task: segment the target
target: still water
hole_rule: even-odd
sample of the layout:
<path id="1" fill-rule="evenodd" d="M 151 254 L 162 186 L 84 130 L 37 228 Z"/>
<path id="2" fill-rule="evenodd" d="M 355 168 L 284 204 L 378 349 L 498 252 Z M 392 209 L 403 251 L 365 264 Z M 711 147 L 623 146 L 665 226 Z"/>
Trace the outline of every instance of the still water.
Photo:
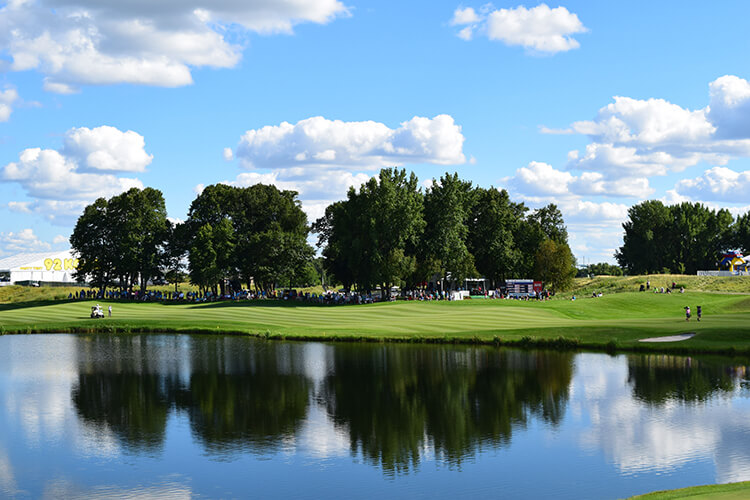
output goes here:
<path id="1" fill-rule="evenodd" d="M 191 498 L 195 497 L 424 498 L 486 497 L 499 498 L 618 498 L 654 490 L 750 479 L 750 374 L 744 365 L 725 358 L 587 354 L 508 350 L 486 347 L 341 344 L 265 342 L 241 337 L 152 335 L 126 336 L 33 335 L 0 337 L 0 498 Z"/>

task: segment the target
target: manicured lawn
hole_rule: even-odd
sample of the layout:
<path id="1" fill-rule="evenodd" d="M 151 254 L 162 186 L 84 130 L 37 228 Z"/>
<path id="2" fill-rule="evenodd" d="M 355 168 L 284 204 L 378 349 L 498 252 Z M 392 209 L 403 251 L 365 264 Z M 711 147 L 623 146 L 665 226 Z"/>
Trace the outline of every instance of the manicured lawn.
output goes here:
<path id="1" fill-rule="evenodd" d="M 631 500 L 669 500 L 690 498 L 696 500 L 737 500 L 750 498 L 750 482 L 737 483 L 703 486 L 675 490 L 661 491 L 635 497 L 631 497 Z"/>
<path id="2" fill-rule="evenodd" d="M 381 339 L 429 341 L 527 342 L 550 341 L 561 337 L 587 347 L 614 347 L 630 349 L 717 351 L 733 350 L 750 353 L 750 295 L 695 292 L 660 294 L 631 292 L 608 295 L 600 298 L 530 302 L 493 300 L 469 300 L 458 302 L 400 302 L 352 306 L 322 306 L 282 303 L 274 301 L 196 304 L 127 303 L 100 301 L 103 307 L 112 304 L 114 314 L 112 319 L 94 320 L 88 318 L 92 301 L 64 301 L 0 305 L 0 332 L 59 331 L 205 331 L 245 333 L 290 338 Z M 697 335 L 690 340 L 667 344 L 646 344 L 637 342 L 640 338 L 679 334 L 693 331 Z M 703 306 L 704 318 L 700 324 L 693 317 L 689 323 L 684 320 L 684 305 Z"/>

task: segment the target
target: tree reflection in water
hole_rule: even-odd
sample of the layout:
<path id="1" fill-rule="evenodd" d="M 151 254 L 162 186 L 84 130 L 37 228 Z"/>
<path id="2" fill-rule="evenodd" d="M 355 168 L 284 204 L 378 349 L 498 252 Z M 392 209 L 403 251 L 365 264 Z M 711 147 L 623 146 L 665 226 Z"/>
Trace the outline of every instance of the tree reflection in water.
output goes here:
<path id="1" fill-rule="evenodd" d="M 573 369 L 573 355 L 569 353 L 508 351 L 489 348 L 422 347 L 397 345 L 380 347 L 362 346 L 337 346 L 334 355 L 334 370 L 325 383 L 325 400 L 336 425 L 348 431 L 352 453 L 360 451 L 366 459 L 390 472 L 405 472 L 417 466 L 424 448 L 432 447 L 437 455 L 452 464 L 458 464 L 467 456 L 474 455 L 483 444 L 500 446 L 510 441 L 513 426 L 524 426 L 532 414 L 554 424 L 562 417 Z"/>
<path id="2" fill-rule="evenodd" d="M 628 380 L 631 385 L 635 398 L 652 405 L 660 405 L 670 401 L 693 402 L 707 401 L 718 394 L 731 392 L 735 389 L 737 380 L 745 375 L 744 367 L 727 365 L 727 358 L 698 357 L 663 355 L 628 355 Z"/>
<path id="3" fill-rule="evenodd" d="M 226 339 L 230 342 L 206 342 L 192 352 L 193 358 L 192 369 L 188 387 L 179 394 L 178 407 L 188 413 L 194 434 L 210 452 L 219 453 L 241 450 L 256 452 L 269 451 L 279 447 L 284 439 L 294 436 L 307 413 L 312 383 L 302 372 L 302 359 L 290 363 L 292 346 L 288 344 L 272 346 L 254 343 L 250 349 L 243 349 L 238 356 L 237 339 Z"/>
<path id="4" fill-rule="evenodd" d="M 137 451 L 159 451 L 164 442 L 169 414 L 175 412 L 188 416 L 194 440 L 217 457 L 230 458 L 244 452 L 266 453 L 276 451 L 286 442 L 297 442 L 312 405 L 328 414 L 335 429 L 348 435 L 350 452 L 392 475 L 415 470 L 426 455 L 434 453 L 438 461 L 456 466 L 486 447 L 496 448 L 509 445 L 513 433 L 536 418 L 555 427 L 565 415 L 576 354 L 566 352 L 505 350 L 488 347 L 353 344 L 329 345 L 314 351 L 318 358 L 310 359 L 303 343 L 264 342 L 241 337 L 156 335 L 152 336 L 102 336 L 80 337 L 78 356 L 79 376 L 71 396 L 81 420 L 115 435 L 125 447 Z M 669 400 L 704 401 L 719 392 L 731 391 L 744 375 L 733 372 L 722 360 L 653 355 L 628 357 L 629 380 L 636 397 L 651 404 L 661 404 Z M 316 375 L 310 375 L 306 368 L 315 364 L 326 367 Z M 316 432 L 334 432 L 325 428 Z"/>

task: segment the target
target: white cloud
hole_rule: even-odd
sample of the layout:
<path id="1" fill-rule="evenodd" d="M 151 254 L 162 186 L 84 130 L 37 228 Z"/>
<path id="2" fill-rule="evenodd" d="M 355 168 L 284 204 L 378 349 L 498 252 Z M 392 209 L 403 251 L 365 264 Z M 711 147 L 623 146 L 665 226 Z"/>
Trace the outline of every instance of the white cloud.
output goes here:
<path id="1" fill-rule="evenodd" d="M 439 115 L 433 118 L 417 117 L 402 123 L 398 129 L 391 129 L 384 124 L 372 121 L 348 122 L 327 119 L 319 116 L 302 120 L 295 124 L 284 122 L 277 126 L 266 126 L 259 129 L 247 131 L 242 137 L 236 151 L 236 155 L 246 167 L 276 169 L 303 166 L 318 166 L 352 170 L 371 169 L 408 163 L 429 163 L 447 165 L 465 163 L 465 158 L 462 149 L 464 139 L 460 128 L 449 115 Z"/>
<path id="2" fill-rule="evenodd" d="M 702 109 L 690 110 L 661 99 L 640 100 L 618 96 L 614 97 L 614 102 L 600 109 L 595 120 L 574 122 L 571 126 L 572 131 L 589 136 L 593 142 L 587 146 L 584 155 L 577 151 L 571 151 L 569 168 L 599 172 L 611 180 L 635 176 L 665 175 L 670 172 L 678 172 L 702 162 L 716 166 L 725 165 L 731 158 L 750 157 L 750 82 L 729 74 L 710 83 L 710 105 Z"/>
<path id="3" fill-rule="evenodd" d="M 531 161 L 528 166 L 517 169 L 515 176 L 504 179 L 516 190 L 526 196 L 535 197 L 555 196 L 569 197 L 587 195 L 596 195 L 618 197 L 629 197 L 642 198 L 650 195 L 653 191 L 649 185 L 648 179 L 644 177 L 619 179 L 614 181 L 609 180 L 599 172 L 584 172 L 579 176 L 575 176 L 568 172 L 555 169 L 551 165 L 541 162 Z"/>
<path id="4" fill-rule="evenodd" d="M 135 172 L 142 172 L 151 163 L 153 156 L 146 153 L 145 148 L 145 142 L 143 136 L 132 131 L 123 132 L 114 127 L 108 126 L 102 126 L 92 129 L 84 127 L 71 129 L 66 133 L 63 152 L 67 156 L 77 161 L 80 170 Z"/>
<path id="5" fill-rule="evenodd" d="M 540 124 L 539 129 L 540 133 L 544 134 L 553 135 L 571 135 L 576 133 L 572 128 L 560 129 L 550 128 Z"/>
<path id="6" fill-rule="evenodd" d="M 0 90 L 0 122 L 4 122 L 8 121 L 10 117 L 13 110 L 13 105 L 18 99 L 18 94 L 15 88 L 6 88 L 6 90 Z"/>
<path id="7" fill-rule="evenodd" d="M 485 8 L 481 9 L 479 15 L 472 7 L 455 9 L 451 25 L 464 26 L 457 35 L 466 40 L 471 39 L 474 32 L 483 33 L 491 40 L 500 41 L 510 46 L 521 46 L 532 52 L 550 54 L 567 51 L 578 48 L 581 44 L 572 36 L 588 31 L 576 15 L 563 7 L 551 8 L 544 3 L 529 9 L 523 6 L 514 8 L 493 10 Z"/>
<path id="8" fill-rule="evenodd" d="M 53 244 L 58 245 L 64 244 L 68 244 L 69 242 L 69 238 L 62 235 L 56 235 L 53 240 Z"/>
<path id="9" fill-rule="evenodd" d="M 40 240 L 34 233 L 32 229 L 28 228 L 18 232 L 0 233 L 0 254 L 5 255 L 20 253 L 29 253 L 49 250 L 52 246 L 48 243 Z"/>
<path id="10" fill-rule="evenodd" d="M 596 120 L 575 122 L 572 126 L 575 131 L 591 136 L 597 142 L 646 145 L 657 145 L 681 143 L 693 143 L 707 140 L 716 129 L 707 119 L 705 110 L 691 111 L 661 99 L 638 100 L 626 97 L 614 96 L 614 102 L 600 109 Z"/>
<path id="11" fill-rule="evenodd" d="M 39 148 L 29 148 L 20 153 L 18 162 L 12 162 L 5 166 L 0 174 L 0 180 L 17 182 L 23 186 L 30 197 L 52 200 L 74 200 L 87 199 L 92 200 L 100 196 L 112 196 L 133 187 L 144 187 L 138 179 L 119 178 L 113 175 L 78 173 L 76 163 L 54 150 L 43 150 Z"/>
<path id="12" fill-rule="evenodd" d="M 122 132 L 112 127 L 101 127 L 93 129 L 81 128 L 69 130 L 65 137 L 65 145 L 61 151 L 37 148 L 27 148 L 20 153 L 18 161 L 9 163 L 0 169 L 0 182 L 15 182 L 21 186 L 32 201 L 8 201 L 7 208 L 20 213 L 39 213 L 54 221 L 69 222 L 80 213 L 85 206 L 99 197 L 110 197 L 134 187 L 143 188 L 142 182 L 136 178 L 121 177 L 108 172 L 119 171 L 142 171 L 152 158 L 143 150 L 143 137 L 133 132 Z"/>
<path id="13" fill-rule="evenodd" d="M 223 149 L 223 157 L 225 161 L 229 161 L 233 160 L 234 156 L 234 154 L 231 148 L 227 147 Z"/>
<path id="14" fill-rule="evenodd" d="M 717 127 L 717 137 L 732 139 L 747 139 L 750 135 L 750 82 L 733 75 L 724 75 L 709 84 L 710 92 L 710 101 L 708 117 Z"/>
<path id="15" fill-rule="evenodd" d="M 691 197 L 695 199 L 713 201 L 736 203 L 747 203 L 750 190 L 750 171 L 737 172 L 725 167 L 714 167 L 705 171 L 702 176 L 692 179 L 683 179 L 676 184 L 674 192 L 684 197 Z"/>
<path id="16" fill-rule="evenodd" d="M 173 87 L 192 83 L 191 68 L 202 67 L 233 68 L 241 58 L 243 42 L 235 39 L 250 31 L 263 34 L 290 33 L 295 25 L 308 22 L 323 24 L 349 12 L 339 0 L 223 0 L 219 2 L 167 0 L 156 2 L 104 2 L 96 0 L 31 0 L 10 2 L 0 9 L 0 49 L 12 57 L 10 69 L 17 71 L 36 69 L 45 74 L 45 89 L 56 92 L 71 93 L 81 84 L 129 83 Z"/>
<path id="17" fill-rule="evenodd" d="M 481 20 L 479 16 L 474 9 L 470 7 L 464 8 L 458 7 L 454 12 L 454 16 L 450 23 L 453 25 L 462 25 L 473 24 L 477 23 Z"/>
<path id="18" fill-rule="evenodd" d="M 30 208 L 30 202 L 26 202 L 11 201 L 7 205 L 10 210 L 19 213 L 30 213 L 32 212 Z"/>

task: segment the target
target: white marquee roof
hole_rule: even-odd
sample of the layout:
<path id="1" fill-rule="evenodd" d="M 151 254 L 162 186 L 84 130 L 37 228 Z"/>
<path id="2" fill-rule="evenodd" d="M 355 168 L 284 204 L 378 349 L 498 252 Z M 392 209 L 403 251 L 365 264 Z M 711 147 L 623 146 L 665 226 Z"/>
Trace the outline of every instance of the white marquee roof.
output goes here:
<path id="1" fill-rule="evenodd" d="M 52 257 L 58 257 L 62 254 L 70 254 L 73 250 L 68 250 L 66 251 L 52 251 L 33 253 L 23 253 L 0 259 L 0 271 L 6 271 L 31 264 Z"/>

